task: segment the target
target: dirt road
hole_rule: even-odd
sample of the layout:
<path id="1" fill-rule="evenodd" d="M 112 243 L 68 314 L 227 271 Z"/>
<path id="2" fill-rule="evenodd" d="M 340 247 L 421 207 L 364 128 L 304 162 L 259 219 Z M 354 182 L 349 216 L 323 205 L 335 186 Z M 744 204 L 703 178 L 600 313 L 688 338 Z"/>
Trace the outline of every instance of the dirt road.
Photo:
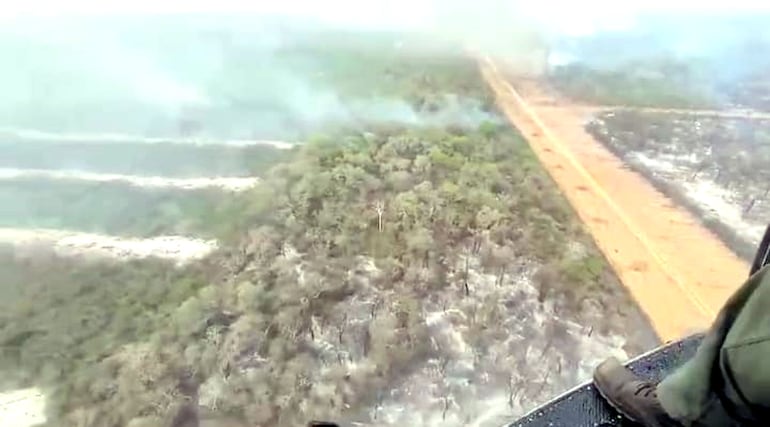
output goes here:
<path id="1" fill-rule="evenodd" d="M 539 110 L 563 109 L 568 105 L 569 109 L 580 115 L 589 116 L 617 110 L 625 110 L 643 113 L 675 115 L 688 115 L 693 116 L 732 119 L 770 120 L 770 112 L 759 111 L 751 109 L 698 109 L 676 108 L 643 107 L 624 105 L 599 105 L 576 102 L 551 89 L 545 87 L 530 79 L 519 79 L 516 83 L 516 91 L 525 98 L 530 106 Z M 504 67 L 504 64 L 494 63 L 498 67 Z"/>
<path id="2" fill-rule="evenodd" d="M 642 177 L 631 171 L 618 159 L 583 130 L 587 109 L 557 103 L 547 92 L 531 81 L 515 82 L 515 89 L 489 59 L 481 59 L 481 71 L 496 95 L 498 104 L 509 119 L 525 136 L 542 163 L 570 202 L 625 285 L 647 315 L 662 340 L 671 340 L 707 327 L 724 302 L 747 275 L 748 266 L 683 208 L 679 207 L 656 190 Z"/>

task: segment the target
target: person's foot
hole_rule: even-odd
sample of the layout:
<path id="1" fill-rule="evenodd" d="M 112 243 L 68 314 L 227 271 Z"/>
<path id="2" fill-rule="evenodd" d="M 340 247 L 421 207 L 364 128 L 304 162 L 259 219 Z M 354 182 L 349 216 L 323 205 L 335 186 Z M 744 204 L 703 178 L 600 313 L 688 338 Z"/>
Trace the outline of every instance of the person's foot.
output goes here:
<path id="1" fill-rule="evenodd" d="M 614 358 L 610 358 L 598 366 L 594 373 L 594 383 L 599 392 L 608 402 L 612 406 L 627 418 L 645 427 L 681 427 L 682 425 L 668 415 L 661 405 L 657 397 L 656 386 L 657 385 L 641 379 Z"/>

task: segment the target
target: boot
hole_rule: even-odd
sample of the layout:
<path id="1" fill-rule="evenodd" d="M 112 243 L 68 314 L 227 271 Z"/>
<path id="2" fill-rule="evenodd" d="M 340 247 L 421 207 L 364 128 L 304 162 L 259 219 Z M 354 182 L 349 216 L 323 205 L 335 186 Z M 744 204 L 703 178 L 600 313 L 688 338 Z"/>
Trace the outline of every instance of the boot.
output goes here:
<path id="1" fill-rule="evenodd" d="M 607 401 L 613 407 L 624 416 L 630 420 L 645 427 L 682 427 L 682 424 L 670 417 L 665 411 L 658 400 L 656 392 L 656 385 L 641 379 L 614 358 L 610 358 L 598 366 L 594 374 L 594 383 L 598 391 Z"/>

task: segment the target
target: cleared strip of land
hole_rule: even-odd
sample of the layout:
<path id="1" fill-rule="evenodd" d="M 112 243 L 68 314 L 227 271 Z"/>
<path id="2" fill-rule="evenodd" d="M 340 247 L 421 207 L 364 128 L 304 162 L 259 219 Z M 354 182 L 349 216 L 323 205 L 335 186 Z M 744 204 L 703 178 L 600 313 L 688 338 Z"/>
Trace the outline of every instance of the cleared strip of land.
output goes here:
<path id="1" fill-rule="evenodd" d="M 107 133 L 65 133 L 51 132 L 29 129 L 4 128 L 0 127 L 0 138 L 4 140 L 32 140 L 69 143 L 73 142 L 92 143 L 161 143 L 215 145 L 238 146 L 245 146 L 260 145 L 269 146 L 279 149 L 292 149 L 296 143 L 286 141 L 253 139 L 218 139 L 203 137 L 149 137 L 140 135 Z"/>
<path id="2" fill-rule="evenodd" d="M 178 236 L 161 236 L 143 239 L 139 238 L 129 238 L 89 233 L 82 233 L 64 230 L 0 228 L 0 244 L 10 245 L 16 248 L 22 257 L 26 249 L 33 255 L 42 248 L 50 248 L 59 256 L 77 256 L 121 259 L 139 259 L 151 257 L 170 260 L 182 264 L 205 257 L 217 248 L 217 242 L 213 240 L 208 240 Z"/>
<path id="3" fill-rule="evenodd" d="M 683 208 L 677 206 L 636 173 L 629 170 L 622 162 L 584 131 L 585 109 L 555 102 L 534 82 L 517 82 L 512 86 L 491 60 L 485 58 L 480 62 L 483 75 L 496 94 L 499 105 L 511 122 L 523 133 L 544 166 L 566 196 L 623 282 L 646 313 L 660 337 L 669 340 L 706 328 L 725 301 L 746 277 L 749 267 Z"/>
<path id="4" fill-rule="evenodd" d="M 162 188 L 182 190 L 191 190 L 213 188 L 229 191 L 243 191 L 253 187 L 261 180 L 257 177 L 208 177 L 186 178 L 173 178 L 158 176 L 150 176 L 98 173 L 83 171 L 71 170 L 26 169 L 6 168 L 0 168 L 0 180 L 8 181 L 23 178 L 40 178 L 54 180 L 64 180 L 109 183 L 118 183 L 147 188 Z"/>

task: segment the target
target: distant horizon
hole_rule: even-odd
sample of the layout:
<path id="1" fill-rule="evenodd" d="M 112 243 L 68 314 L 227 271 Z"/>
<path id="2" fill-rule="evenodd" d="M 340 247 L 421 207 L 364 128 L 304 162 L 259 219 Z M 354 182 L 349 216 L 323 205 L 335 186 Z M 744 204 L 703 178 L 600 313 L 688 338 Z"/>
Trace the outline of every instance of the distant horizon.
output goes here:
<path id="1" fill-rule="evenodd" d="M 171 0 L 163 2 L 140 0 L 129 2 L 114 0 L 27 0 L 14 2 L 0 9 L 0 20 L 58 19 L 196 15 L 211 16 L 236 14 L 245 17 L 289 18 L 311 20 L 335 25 L 360 29 L 398 29 L 429 30 L 449 26 L 464 25 L 480 31 L 488 31 L 486 24 L 500 25 L 507 21 L 530 25 L 552 34 L 567 36 L 583 36 L 605 31 L 622 31 L 634 27 L 639 20 L 650 16 L 701 17 L 749 16 L 755 19 L 757 14 L 770 16 L 770 3 L 758 0 L 710 1 L 683 0 L 675 1 L 657 0 L 622 2 L 607 0 L 587 0 L 577 3 L 570 0 L 542 0 L 534 4 L 516 0 L 477 0 L 473 2 L 462 0 L 376 0 L 372 1 L 332 0 L 321 2 L 310 0 L 286 0 L 279 2 L 232 0 Z"/>

